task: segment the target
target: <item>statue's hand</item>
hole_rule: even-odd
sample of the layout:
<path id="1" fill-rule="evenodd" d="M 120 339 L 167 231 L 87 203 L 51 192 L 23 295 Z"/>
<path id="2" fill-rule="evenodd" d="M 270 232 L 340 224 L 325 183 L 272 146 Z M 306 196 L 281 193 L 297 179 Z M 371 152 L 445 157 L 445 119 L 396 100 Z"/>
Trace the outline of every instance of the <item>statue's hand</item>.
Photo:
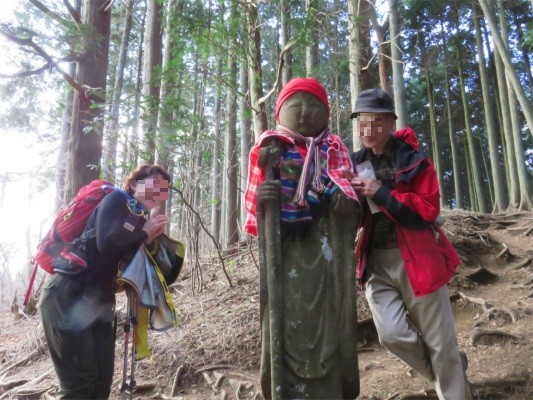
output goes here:
<path id="1" fill-rule="evenodd" d="M 352 199 L 348 197 L 339 189 L 334 192 L 332 196 L 332 204 L 334 213 L 339 214 L 348 214 L 356 212 L 357 203 Z"/>
<path id="2" fill-rule="evenodd" d="M 262 205 L 267 202 L 274 202 L 279 203 L 280 199 L 280 182 L 277 180 L 267 180 L 262 182 L 259 186 L 257 191 L 257 195 L 258 203 Z"/>

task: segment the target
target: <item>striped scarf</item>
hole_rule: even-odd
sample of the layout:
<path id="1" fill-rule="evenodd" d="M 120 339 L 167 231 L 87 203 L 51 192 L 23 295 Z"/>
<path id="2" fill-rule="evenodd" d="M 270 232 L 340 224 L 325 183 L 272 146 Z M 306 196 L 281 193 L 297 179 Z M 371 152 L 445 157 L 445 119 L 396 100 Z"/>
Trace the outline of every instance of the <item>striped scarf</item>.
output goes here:
<path id="1" fill-rule="evenodd" d="M 301 142 L 306 144 L 307 152 L 299 181 L 297 186 L 295 195 L 292 202 L 299 207 L 306 207 L 306 192 L 309 182 L 311 182 L 311 188 L 317 193 L 324 193 L 324 185 L 320 162 L 320 146 L 330 133 L 329 127 L 315 137 L 306 137 L 297 132 L 290 129 L 282 125 L 278 125 L 277 129 L 297 142 Z"/>

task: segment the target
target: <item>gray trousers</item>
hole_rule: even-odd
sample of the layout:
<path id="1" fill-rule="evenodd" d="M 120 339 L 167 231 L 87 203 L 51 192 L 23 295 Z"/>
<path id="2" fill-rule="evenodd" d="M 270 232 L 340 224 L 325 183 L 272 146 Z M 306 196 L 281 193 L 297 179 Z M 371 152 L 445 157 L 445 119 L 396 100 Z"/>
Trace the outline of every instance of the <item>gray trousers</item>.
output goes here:
<path id="1" fill-rule="evenodd" d="M 366 295 L 378 333 L 381 344 L 427 379 L 435 382 L 438 398 L 444 400 L 472 399 L 463 369 L 457 341 L 454 321 L 446 285 L 434 292 L 424 296 L 415 297 L 404 267 L 399 249 L 374 249 L 369 252 L 367 263 L 368 279 L 366 289 Z"/>

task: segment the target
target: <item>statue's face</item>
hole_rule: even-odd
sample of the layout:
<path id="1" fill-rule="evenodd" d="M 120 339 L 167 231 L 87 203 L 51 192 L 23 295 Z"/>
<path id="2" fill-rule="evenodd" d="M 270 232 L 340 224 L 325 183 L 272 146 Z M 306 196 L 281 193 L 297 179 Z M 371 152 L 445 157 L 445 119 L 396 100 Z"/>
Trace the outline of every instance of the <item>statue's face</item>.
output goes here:
<path id="1" fill-rule="evenodd" d="M 280 108 L 279 117 L 280 124 L 307 137 L 314 137 L 319 135 L 328 125 L 328 114 L 325 106 L 317 97 L 310 93 L 304 91 L 300 91 L 287 98 Z"/>

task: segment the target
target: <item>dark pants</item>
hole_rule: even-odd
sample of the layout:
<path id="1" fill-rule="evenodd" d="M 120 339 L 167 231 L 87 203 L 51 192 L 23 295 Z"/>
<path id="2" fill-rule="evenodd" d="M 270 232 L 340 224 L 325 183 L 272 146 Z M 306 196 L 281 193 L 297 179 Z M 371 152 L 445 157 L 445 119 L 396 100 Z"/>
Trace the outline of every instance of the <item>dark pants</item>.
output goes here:
<path id="1" fill-rule="evenodd" d="M 109 399 L 114 369 L 114 347 L 115 338 L 112 319 L 113 312 L 112 304 L 103 304 L 92 301 L 81 293 L 87 293 L 84 289 L 85 281 L 81 275 L 71 276 L 56 274 L 49 278 L 43 287 L 40 302 L 41 319 L 53 364 L 60 383 L 60 390 L 58 394 L 60 399 Z"/>

